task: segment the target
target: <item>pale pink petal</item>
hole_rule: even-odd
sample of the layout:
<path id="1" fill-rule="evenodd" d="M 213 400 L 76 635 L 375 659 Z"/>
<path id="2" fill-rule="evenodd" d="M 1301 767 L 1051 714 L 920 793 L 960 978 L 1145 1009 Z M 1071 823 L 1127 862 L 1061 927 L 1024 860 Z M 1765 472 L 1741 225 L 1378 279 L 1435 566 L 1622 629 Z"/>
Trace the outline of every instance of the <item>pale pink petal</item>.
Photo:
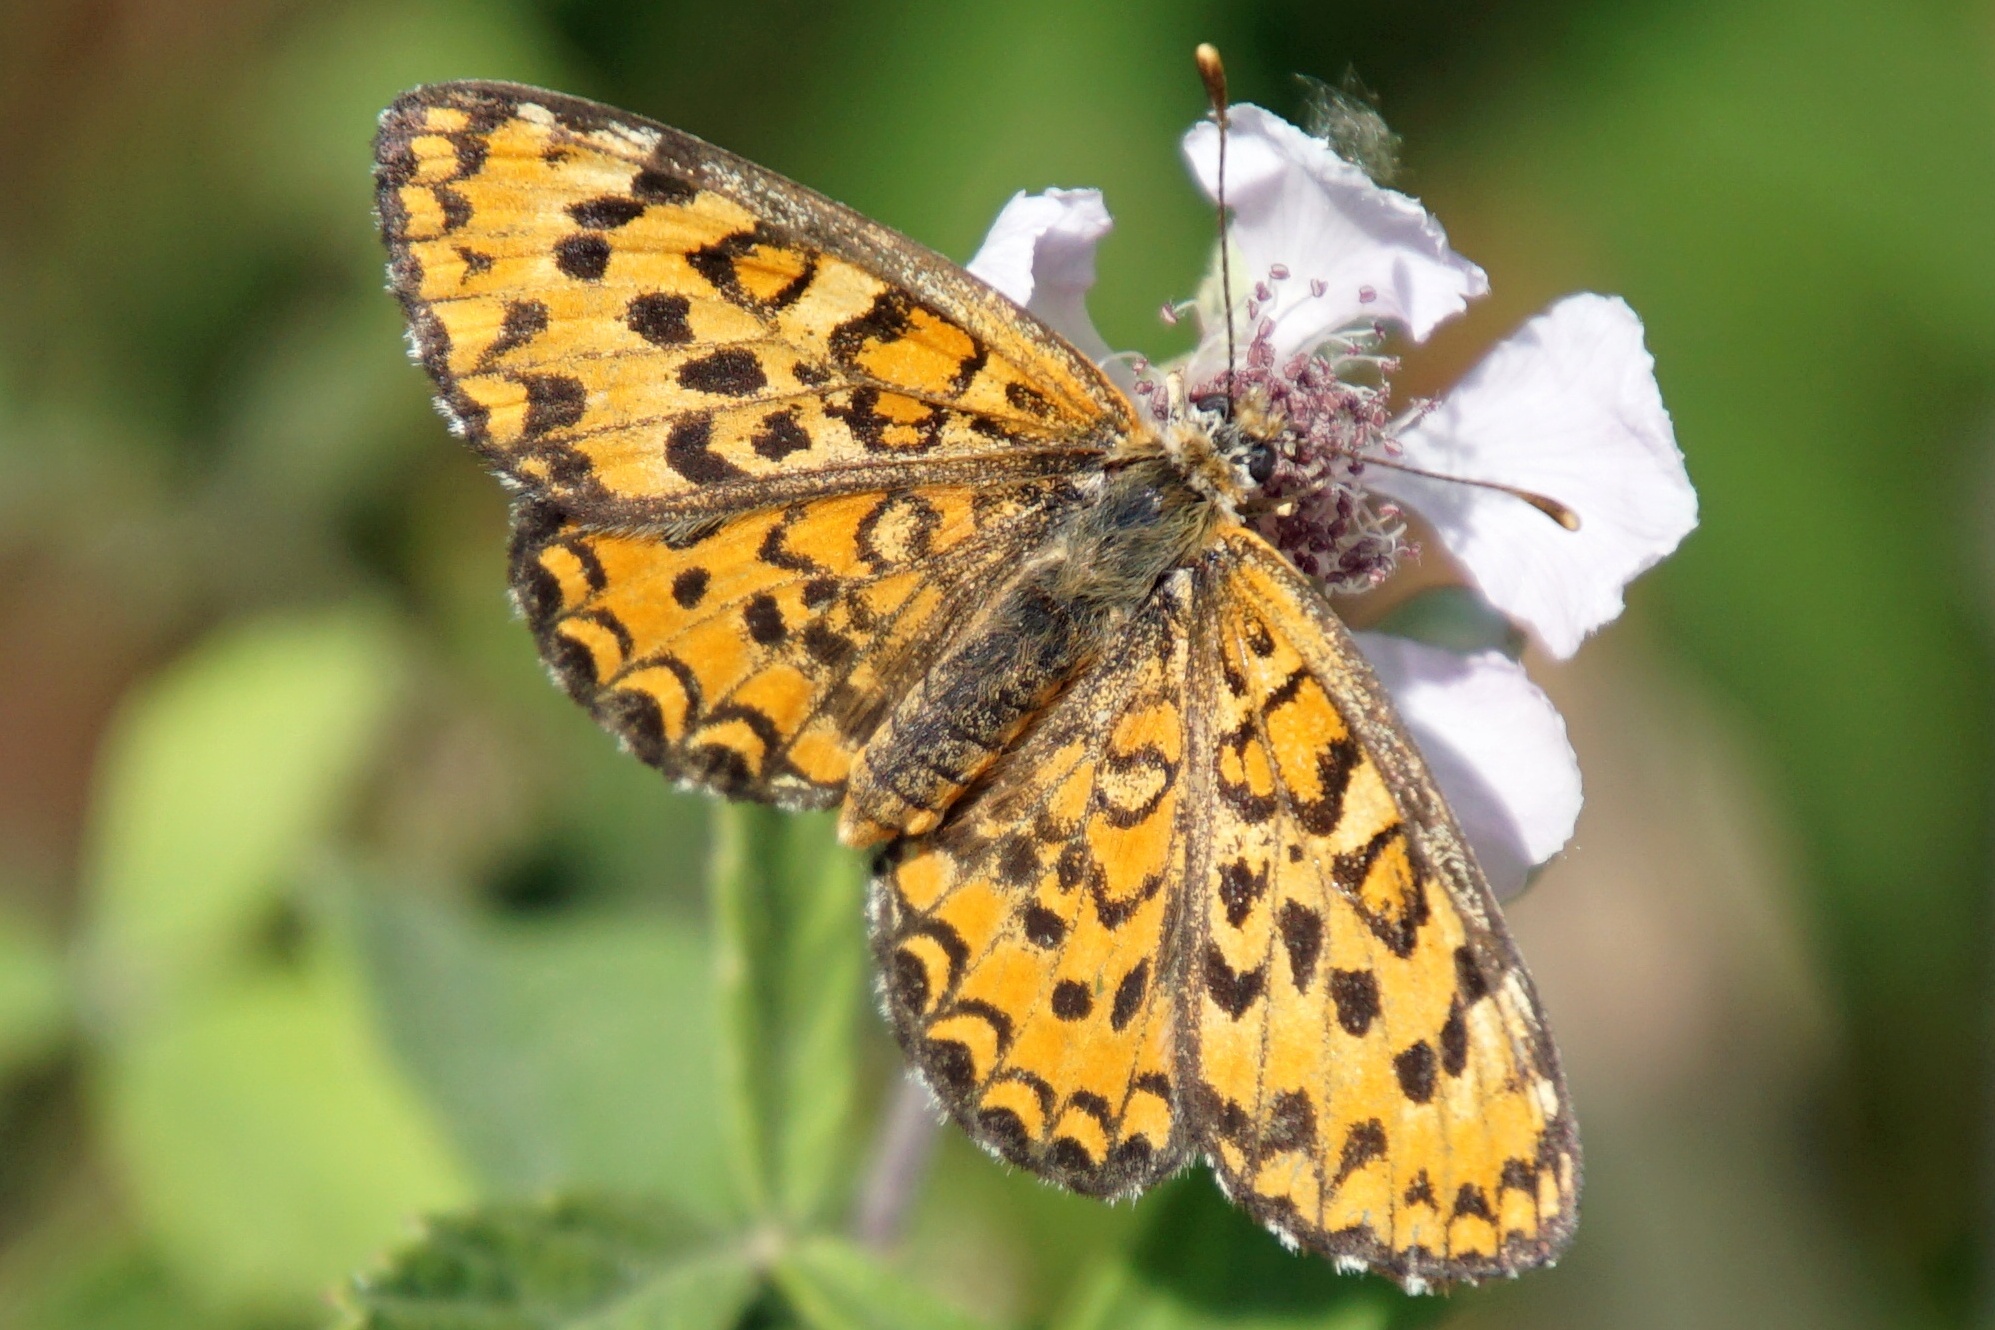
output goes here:
<path id="1" fill-rule="evenodd" d="M 1359 646 L 1385 686 L 1499 898 L 1521 892 L 1531 870 L 1556 855 L 1570 839 L 1582 802 L 1579 766 L 1558 711 L 1517 662 L 1494 650 L 1466 656 L 1406 639 L 1373 633 L 1358 633 Z"/>
<path id="2" fill-rule="evenodd" d="M 1621 613 L 1625 584 L 1670 553 L 1697 524 L 1697 502 L 1661 398 L 1638 316 L 1620 299 L 1583 293 L 1560 301 L 1496 347 L 1437 407 L 1401 436 L 1407 464 L 1444 475 L 1502 482 L 1550 497 L 1575 511 L 1581 528 L 1571 533 L 1525 502 L 1498 492 L 1372 468 L 1367 473 L 1372 486 L 1418 509 L 1496 607 L 1527 627 L 1559 658 L 1570 656 L 1589 633 Z"/>
<path id="3" fill-rule="evenodd" d="M 1111 351 L 1088 317 L 1085 296 L 1095 281 L 1094 248 L 1114 225 L 1098 189 L 1054 189 L 1038 194 L 1018 193 L 1003 208 L 975 257 L 967 265 L 967 270 L 1035 314 L 1096 362 L 1105 362 Z"/>
<path id="4" fill-rule="evenodd" d="M 1225 184 L 1237 260 L 1233 275 L 1236 305 L 1262 281 L 1272 296 L 1239 331 L 1244 340 L 1261 319 L 1274 319 L 1273 343 L 1278 359 L 1314 348 L 1329 333 L 1369 318 L 1401 325 L 1418 341 L 1489 289 L 1484 271 L 1450 249 L 1441 226 L 1413 198 L 1376 185 L 1358 167 L 1337 156 L 1328 145 L 1261 108 L 1244 104 L 1230 108 Z M 1218 130 L 1209 119 L 1193 127 L 1182 142 L 1186 160 L 1209 197 L 1217 196 Z M 1268 280 L 1280 268 L 1287 278 Z M 1201 347 L 1201 360 L 1214 349 Z"/>

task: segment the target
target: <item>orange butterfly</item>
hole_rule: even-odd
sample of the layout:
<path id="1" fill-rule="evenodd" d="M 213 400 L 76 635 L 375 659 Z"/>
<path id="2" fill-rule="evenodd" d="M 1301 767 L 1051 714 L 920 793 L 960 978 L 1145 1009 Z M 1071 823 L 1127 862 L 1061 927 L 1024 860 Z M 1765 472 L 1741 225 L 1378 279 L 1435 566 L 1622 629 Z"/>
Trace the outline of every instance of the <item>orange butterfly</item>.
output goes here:
<path id="1" fill-rule="evenodd" d="M 1276 423 L 1173 399 L 1149 413 L 1038 318 L 938 255 L 804 188 L 675 130 L 574 98 L 502 83 L 451 83 L 407 93 L 385 115 L 377 147 L 379 213 L 415 348 L 452 426 L 517 494 L 511 581 L 545 658 L 571 694 L 642 759 L 688 785 L 792 808 L 837 808 L 849 843 L 882 844 L 870 897 L 873 936 L 895 1032 L 930 1086 L 971 1137 L 1010 1161 L 1088 1195 L 1131 1196 L 1203 1154 L 1234 1201 L 1291 1242 L 1415 1287 L 1513 1273 L 1554 1259 L 1574 1225 L 1580 1158 L 1567 1093 L 1532 989 L 1474 857 L 1384 694 L 1317 585 L 1248 524 Z"/>

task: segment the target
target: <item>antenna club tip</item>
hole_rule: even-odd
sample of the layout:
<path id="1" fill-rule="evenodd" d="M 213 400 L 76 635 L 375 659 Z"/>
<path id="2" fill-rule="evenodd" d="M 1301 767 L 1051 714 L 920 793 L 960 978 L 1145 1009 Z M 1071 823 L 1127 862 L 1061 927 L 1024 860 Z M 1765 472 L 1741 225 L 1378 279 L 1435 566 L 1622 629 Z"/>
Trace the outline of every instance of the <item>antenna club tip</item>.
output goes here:
<path id="1" fill-rule="evenodd" d="M 1581 519 L 1575 511 L 1563 504 L 1544 496 L 1517 491 L 1513 491 L 1568 532 L 1578 532 L 1581 527 Z"/>
<path id="2" fill-rule="evenodd" d="M 1212 43 L 1201 43 L 1195 48 L 1194 59 L 1200 76 L 1205 86 L 1209 99 L 1216 114 L 1223 116 L 1228 106 L 1226 76 L 1219 50 Z"/>

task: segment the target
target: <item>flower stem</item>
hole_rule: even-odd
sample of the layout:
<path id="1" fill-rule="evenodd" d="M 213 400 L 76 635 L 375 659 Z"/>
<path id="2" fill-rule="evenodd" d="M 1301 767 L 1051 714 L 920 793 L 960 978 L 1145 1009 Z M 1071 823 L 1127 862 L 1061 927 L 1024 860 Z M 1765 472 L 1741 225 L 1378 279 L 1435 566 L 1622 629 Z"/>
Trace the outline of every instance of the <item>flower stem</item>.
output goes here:
<path id="1" fill-rule="evenodd" d="M 886 1105 L 870 1163 L 864 1175 L 852 1218 L 854 1236 L 861 1245 L 880 1253 L 896 1245 L 929 1169 L 942 1122 L 929 1092 L 911 1070 L 902 1071 Z"/>

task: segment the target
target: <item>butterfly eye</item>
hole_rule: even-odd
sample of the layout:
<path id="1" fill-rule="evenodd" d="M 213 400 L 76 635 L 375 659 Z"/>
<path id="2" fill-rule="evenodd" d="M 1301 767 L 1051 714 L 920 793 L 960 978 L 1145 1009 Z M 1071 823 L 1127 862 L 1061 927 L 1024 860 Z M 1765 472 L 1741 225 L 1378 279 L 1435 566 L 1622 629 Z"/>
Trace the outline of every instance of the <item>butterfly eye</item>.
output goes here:
<path id="1" fill-rule="evenodd" d="M 1194 398 L 1193 405 L 1203 413 L 1224 416 L 1228 414 L 1229 399 L 1222 393 L 1211 393 Z"/>
<path id="2" fill-rule="evenodd" d="M 1276 464 L 1275 452 L 1267 444 L 1256 441 L 1247 449 L 1244 461 L 1249 476 L 1256 485 L 1265 485 L 1273 475 Z"/>

